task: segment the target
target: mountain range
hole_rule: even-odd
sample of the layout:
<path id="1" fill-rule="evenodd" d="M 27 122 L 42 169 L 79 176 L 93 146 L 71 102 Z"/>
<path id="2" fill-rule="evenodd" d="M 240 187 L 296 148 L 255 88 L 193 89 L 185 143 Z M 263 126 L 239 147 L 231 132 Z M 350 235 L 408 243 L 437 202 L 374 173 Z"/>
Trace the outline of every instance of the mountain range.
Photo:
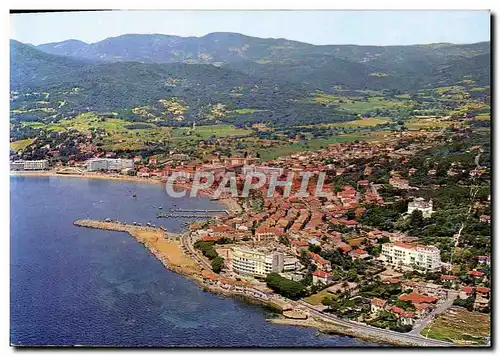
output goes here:
<path id="1" fill-rule="evenodd" d="M 11 90 L 21 90 L 42 88 L 50 92 L 62 93 L 76 87 L 83 89 L 82 93 L 73 100 L 74 109 L 113 110 L 135 106 L 170 96 L 177 96 L 201 105 L 216 102 L 233 103 L 241 107 L 255 107 L 266 110 L 272 104 L 285 111 L 302 96 L 317 90 L 331 93 L 334 89 L 353 90 L 395 90 L 412 93 L 422 89 L 455 85 L 467 80 L 478 86 L 490 85 L 490 42 L 459 45 L 446 43 L 404 46 L 315 45 L 284 39 L 267 39 L 251 37 L 235 33 L 212 33 L 202 37 L 184 37 L 154 34 L 150 35 L 129 34 L 111 38 L 91 44 L 76 40 L 72 40 L 35 46 L 11 40 Z M 241 95 L 232 95 L 236 87 L 243 87 Z"/>

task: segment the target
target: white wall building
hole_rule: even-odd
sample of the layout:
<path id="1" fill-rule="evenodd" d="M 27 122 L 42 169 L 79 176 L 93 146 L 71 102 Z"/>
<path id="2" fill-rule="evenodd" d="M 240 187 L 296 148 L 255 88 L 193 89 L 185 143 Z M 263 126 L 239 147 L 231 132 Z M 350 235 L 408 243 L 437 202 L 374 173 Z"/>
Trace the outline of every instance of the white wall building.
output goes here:
<path id="1" fill-rule="evenodd" d="M 396 243 L 383 243 L 380 259 L 393 266 L 400 266 L 415 267 L 418 269 L 426 271 L 436 271 L 441 267 L 440 250 L 434 246 L 424 246 L 422 245 L 414 246 L 396 242 Z"/>
<path id="2" fill-rule="evenodd" d="M 134 169 L 134 163 L 133 159 L 123 159 L 101 158 L 95 158 L 87 161 L 87 171 L 120 171 L 129 168 Z"/>
<path id="3" fill-rule="evenodd" d="M 49 169 L 49 164 L 48 160 L 20 160 L 13 162 L 12 168 L 14 166 L 16 170 L 20 169 L 27 170 L 44 170 Z"/>
<path id="4" fill-rule="evenodd" d="M 284 257 L 283 253 L 277 252 L 271 252 L 248 249 L 244 248 L 235 247 L 231 249 L 229 259 L 230 259 L 229 266 L 233 272 L 242 275 L 249 275 L 257 277 L 263 277 L 272 272 L 282 272 L 284 267 Z"/>
<path id="5" fill-rule="evenodd" d="M 425 202 L 423 198 L 414 198 L 413 202 L 409 202 L 408 204 L 408 208 L 407 213 L 410 214 L 414 211 L 417 210 L 421 211 L 424 218 L 430 218 L 433 212 L 433 205 L 432 198 L 429 202 Z"/>

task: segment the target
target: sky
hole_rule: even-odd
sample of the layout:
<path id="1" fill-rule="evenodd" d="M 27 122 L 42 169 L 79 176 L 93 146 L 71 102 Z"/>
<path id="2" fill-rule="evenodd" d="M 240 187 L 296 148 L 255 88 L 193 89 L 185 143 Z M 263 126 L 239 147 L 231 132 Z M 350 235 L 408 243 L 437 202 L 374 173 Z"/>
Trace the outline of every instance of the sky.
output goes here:
<path id="1" fill-rule="evenodd" d="M 21 14 L 10 14 L 11 38 L 25 43 L 38 44 L 74 39 L 90 43 L 125 34 L 163 34 L 183 36 L 201 36 L 213 32 L 236 32 L 251 36 L 266 38 L 283 38 L 320 45 L 325 44 L 392 45 L 424 44 L 441 42 L 462 43 L 471 43 L 490 40 L 490 15 L 488 11 L 472 10 L 454 11 L 447 10 L 439 11 L 215 11 L 163 11 L 107 11 Z"/>

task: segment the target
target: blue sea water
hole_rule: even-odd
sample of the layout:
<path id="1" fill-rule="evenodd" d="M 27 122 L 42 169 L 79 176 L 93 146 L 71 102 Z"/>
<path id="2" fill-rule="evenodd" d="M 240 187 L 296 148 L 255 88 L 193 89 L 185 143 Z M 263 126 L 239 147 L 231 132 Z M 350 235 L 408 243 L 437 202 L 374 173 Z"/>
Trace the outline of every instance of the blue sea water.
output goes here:
<path id="1" fill-rule="evenodd" d="M 368 346 L 373 345 L 350 337 L 318 334 L 315 329 L 272 324 L 265 321 L 269 313 L 266 309 L 204 291 L 193 282 L 169 271 L 141 245 L 126 233 L 95 230 L 72 226 L 73 221 L 84 218 L 102 219 L 107 217 L 121 221 L 162 223 L 169 231 L 181 231 L 183 220 L 156 220 L 157 206 L 163 206 L 165 212 L 176 204 L 175 208 L 217 208 L 212 201 L 200 198 L 171 199 L 160 186 L 139 183 L 60 177 L 11 177 L 11 257 L 10 261 L 11 291 L 11 345 L 61 345 L 187 347 L 313 347 Z"/>

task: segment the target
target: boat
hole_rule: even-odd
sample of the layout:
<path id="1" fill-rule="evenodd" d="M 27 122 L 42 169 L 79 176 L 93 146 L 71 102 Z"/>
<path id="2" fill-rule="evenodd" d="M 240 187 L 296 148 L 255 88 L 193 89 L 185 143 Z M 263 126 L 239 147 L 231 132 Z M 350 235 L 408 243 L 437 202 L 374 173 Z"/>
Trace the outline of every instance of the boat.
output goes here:
<path id="1" fill-rule="evenodd" d="M 134 198 L 138 196 L 135 194 L 133 194 L 132 197 L 134 197 Z"/>
<path id="2" fill-rule="evenodd" d="M 162 207 L 161 205 L 159 208 L 160 210 L 164 208 Z"/>

